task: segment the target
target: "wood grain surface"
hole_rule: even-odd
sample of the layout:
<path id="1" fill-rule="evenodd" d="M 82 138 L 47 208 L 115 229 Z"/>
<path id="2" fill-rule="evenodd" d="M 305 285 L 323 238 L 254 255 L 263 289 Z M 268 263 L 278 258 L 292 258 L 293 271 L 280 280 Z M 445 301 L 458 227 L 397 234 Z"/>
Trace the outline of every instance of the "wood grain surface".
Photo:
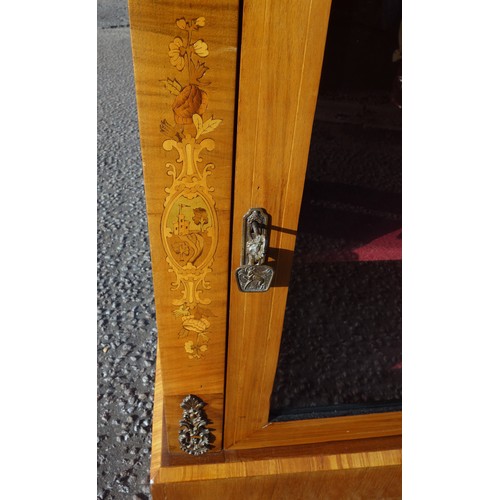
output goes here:
<path id="1" fill-rule="evenodd" d="M 182 411 L 179 405 L 186 395 L 193 393 L 204 400 L 215 438 L 213 451 L 221 450 L 227 313 L 229 233 L 232 190 L 233 151 L 239 4 L 237 0 L 202 1 L 191 3 L 172 1 L 130 0 L 129 9 L 141 146 L 154 286 L 159 353 L 161 357 L 164 413 L 167 417 L 166 428 L 170 452 L 179 452 L 178 431 Z"/>
<path id="2" fill-rule="evenodd" d="M 317 96 L 330 7 L 327 0 L 294 0 L 285 3 L 268 0 L 249 0 L 244 3 L 243 16 L 236 156 L 232 267 L 237 268 L 239 260 L 238 236 L 241 232 L 241 218 L 250 207 L 264 207 L 272 217 L 269 253 L 275 258 L 275 285 L 289 269 L 289 258 L 294 246 L 314 112 Z M 230 448 L 268 423 L 269 398 L 274 379 L 288 288 L 274 286 L 266 293 L 246 294 L 239 292 L 236 286 L 231 286 L 230 305 L 226 406 L 225 447 Z"/>
<path id="3" fill-rule="evenodd" d="M 183 482 L 153 485 L 153 498 L 156 500 L 163 499 L 190 500 L 195 498 L 200 500 L 229 499 L 237 498 L 243 500 L 281 500 L 285 499 L 296 500 L 330 500 L 363 499 L 383 499 L 388 500 L 401 498 L 401 470 L 399 466 L 390 466 L 377 469 L 369 469 L 365 468 L 348 470 L 293 473 L 283 473 L 272 475 L 232 478 L 221 480 L 204 480 L 193 482 Z"/>

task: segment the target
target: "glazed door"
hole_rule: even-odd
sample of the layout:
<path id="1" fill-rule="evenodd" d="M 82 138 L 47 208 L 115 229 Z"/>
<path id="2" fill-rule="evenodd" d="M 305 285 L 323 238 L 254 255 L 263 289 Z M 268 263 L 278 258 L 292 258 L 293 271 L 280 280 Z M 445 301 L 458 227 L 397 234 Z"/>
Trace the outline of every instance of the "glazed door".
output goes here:
<path id="1" fill-rule="evenodd" d="M 329 23 L 330 2 L 326 0 L 295 0 L 288 2 L 245 0 L 243 10 L 234 191 L 224 435 L 224 449 L 239 449 L 401 435 L 401 327 L 400 323 L 401 253 L 400 159 L 397 154 L 400 137 L 397 96 L 381 92 L 358 112 L 359 99 L 344 99 L 339 108 L 339 99 L 327 94 L 318 100 L 320 81 L 329 80 L 324 68 L 332 54 L 324 49 L 335 23 Z M 329 138 L 331 144 L 350 141 L 352 156 L 335 155 L 339 148 L 314 156 L 316 137 Z M 249 247 L 241 240 L 244 233 L 247 240 L 267 239 L 267 256 L 242 257 Z M 332 16 L 342 17 L 342 2 L 334 2 Z M 268 222 L 251 211 L 263 207 L 269 216 Z M 371 152 L 359 146 L 357 140 L 368 141 L 375 148 Z M 379 164 L 386 174 L 386 184 L 381 185 Z M 355 157 L 362 149 L 370 161 Z M 367 134 L 364 118 L 373 120 Z M 265 290 L 273 272 L 269 290 L 250 292 L 255 289 Z M 247 264 L 261 264 L 260 272 Z M 361 140 L 352 137 L 361 130 Z M 383 115 L 382 125 L 376 119 Z"/>

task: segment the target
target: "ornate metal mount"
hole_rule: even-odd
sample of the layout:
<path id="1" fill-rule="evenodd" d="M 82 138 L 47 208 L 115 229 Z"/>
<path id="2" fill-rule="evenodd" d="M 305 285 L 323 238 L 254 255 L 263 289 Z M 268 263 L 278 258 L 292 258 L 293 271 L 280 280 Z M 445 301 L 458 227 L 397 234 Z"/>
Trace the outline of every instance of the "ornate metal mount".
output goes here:
<path id="1" fill-rule="evenodd" d="M 186 453 L 197 456 L 208 452 L 210 448 L 210 430 L 206 427 L 208 423 L 203 407 L 207 404 L 195 395 L 187 395 L 180 405 L 183 410 L 182 418 L 179 423 L 180 427 L 178 440 L 181 448 Z"/>
<path id="2" fill-rule="evenodd" d="M 274 273 L 273 269 L 269 266 L 265 264 L 269 243 L 269 216 L 263 208 L 252 208 L 245 215 L 243 219 L 243 232 L 241 258 L 240 266 L 236 271 L 236 276 L 239 288 L 243 292 L 264 292 L 269 289 Z"/>

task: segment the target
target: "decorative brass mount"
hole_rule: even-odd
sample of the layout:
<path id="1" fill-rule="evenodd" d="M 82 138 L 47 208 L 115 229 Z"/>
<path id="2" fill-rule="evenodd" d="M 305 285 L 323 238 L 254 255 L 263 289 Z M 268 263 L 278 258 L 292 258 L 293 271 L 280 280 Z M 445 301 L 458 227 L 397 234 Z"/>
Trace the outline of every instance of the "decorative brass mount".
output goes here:
<path id="1" fill-rule="evenodd" d="M 237 282 L 241 292 L 264 292 L 269 289 L 274 273 L 273 269 L 269 266 L 265 264 L 269 243 L 269 216 L 263 208 L 252 208 L 245 215 L 243 219 L 243 231 L 241 257 L 240 267 L 237 268 L 236 273 Z"/>
<path id="2" fill-rule="evenodd" d="M 207 427 L 208 421 L 203 410 L 206 403 L 196 396 L 192 395 L 187 395 L 180 405 L 183 410 L 182 418 L 179 423 L 180 427 L 178 440 L 181 448 L 186 453 L 197 456 L 208 452 L 210 448 L 210 431 Z"/>

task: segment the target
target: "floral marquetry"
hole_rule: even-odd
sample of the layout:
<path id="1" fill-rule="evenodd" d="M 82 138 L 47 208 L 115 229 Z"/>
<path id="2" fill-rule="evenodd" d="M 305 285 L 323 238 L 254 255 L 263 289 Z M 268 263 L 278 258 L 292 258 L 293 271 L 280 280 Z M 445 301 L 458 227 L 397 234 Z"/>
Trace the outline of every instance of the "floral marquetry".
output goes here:
<path id="1" fill-rule="evenodd" d="M 163 384 L 164 397 L 155 398 L 155 409 L 165 422 L 163 449 L 177 455 L 198 435 L 198 428 L 186 427 L 179 442 L 179 405 L 186 394 L 197 394 L 209 405 L 212 437 L 208 454 L 221 451 L 222 441 L 229 278 L 229 263 L 233 190 L 234 154 L 239 4 L 237 0 L 202 2 L 175 2 L 171 0 L 129 0 L 130 24 L 145 193 L 151 256 L 157 331 L 157 382 Z M 166 368 L 161 375 L 160 364 Z"/>
<path id="2" fill-rule="evenodd" d="M 162 241 L 170 268 L 175 277 L 172 281 L 172 290 L 178 292 L 178 298 L 173 300 L 173 314 L 180 322 L 179 338 L 189 359 L 201 359 L 208 350 L 211 323 L 209 318 L 214 315 L 205 306 L 211 303 L 211 299 L 207 293 L 210 289 L 209 276 L 211 272 L 218 241 L 218 223 L 213 194 L 214 189 L 207 181 L 216 166 L 203 158 L 217 147 L 213 138 L 207 136 L 220 126 L 223 120 L 205 115 L 209 100 L 207 91 L 201 88 L 203 78 L 208 69 L 204 61 L 209 55 L 208 44 L 196 34 L 205 24 L 205 17 L 190 20 L 183 18 L 177 19 L 176 26 L 184 33 L 173 38 L 169 45 L 168 55 L 172 66 L 181 73 L 184 78 L 167 78 L 163 82 L 168 93 L 173 96 L 171 103 L 173 122 L 166 118 L 160 121 L 160 129 L 168 138 L 162 143 L 165 151 L 175 153 L 175 159 L 166 164 L 166 173 L 171 179 L 171 183 L 165 190 L 167 194 L 161 221 Z"/>

